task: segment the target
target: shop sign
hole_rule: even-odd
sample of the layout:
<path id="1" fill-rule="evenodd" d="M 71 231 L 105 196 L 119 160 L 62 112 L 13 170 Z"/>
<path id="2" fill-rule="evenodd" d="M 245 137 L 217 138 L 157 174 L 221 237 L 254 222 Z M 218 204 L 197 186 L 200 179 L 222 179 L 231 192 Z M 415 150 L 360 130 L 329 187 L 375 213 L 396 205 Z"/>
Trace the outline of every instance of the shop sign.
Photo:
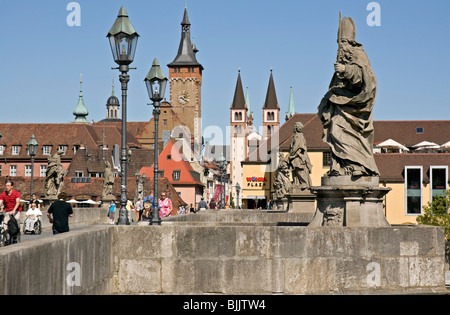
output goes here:
<path id="1" fill-rule="evenodd" d="M 264 177 L 258 177 L 252 176 L 254 177 L 247 177 L 247 187 L 265 187 L 266 185 L 266 178 Z"/>

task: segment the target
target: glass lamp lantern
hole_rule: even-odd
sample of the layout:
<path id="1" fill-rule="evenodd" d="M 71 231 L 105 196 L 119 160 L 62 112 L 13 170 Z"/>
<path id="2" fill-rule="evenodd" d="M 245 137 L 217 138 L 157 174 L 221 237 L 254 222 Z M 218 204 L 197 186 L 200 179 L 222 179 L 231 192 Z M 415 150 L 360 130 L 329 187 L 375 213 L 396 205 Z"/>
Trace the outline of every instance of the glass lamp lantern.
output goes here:
<path id="1" fill-rule="evenodd" d="M 165 92 L 167 85 L 168 80 L 165 76 L 160 67 L 158 60 L 155 58 L 153 62 L 152 66 L 146 77 L 144 81 L 146 85 L 148 93 L 150 99 L 155 102 L 159 102 L 164 99 Z"/>
<path id="2" fill-rule="evenodd" d="M 128 17 L 128 15 L 123 5 L 120 10 L 117 18 L 115 22 L 109 32 L 107 36 L 109 40 L 114 60 L 118 65 L 128 65 L 132 63 L 134 59 L 139 35 L 135 30 Z"/>
<path id="3" fill-rule="evenodd" d="M 35 156 L 37 153 L 38 147 L 38 143 L 34 135 L 33 134 L 30 140 L 29 140 L 27 144 L 28 152 L 30 156 Z"/>
<path id="4" fill-rule="evenodd" d="M 220 168 L 223 169 L 225 168 L 226 164 L 226 159 L 224 155 L 222 154 L 219 159 L 218 162 Z"/>

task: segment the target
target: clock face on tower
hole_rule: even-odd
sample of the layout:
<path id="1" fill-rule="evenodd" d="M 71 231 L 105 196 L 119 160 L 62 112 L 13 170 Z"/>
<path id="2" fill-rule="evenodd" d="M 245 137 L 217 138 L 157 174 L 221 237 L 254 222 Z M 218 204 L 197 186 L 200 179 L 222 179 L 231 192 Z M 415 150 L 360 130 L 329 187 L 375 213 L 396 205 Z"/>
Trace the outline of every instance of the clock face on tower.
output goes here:
<path id="1" fill-rule="evenodd" d="M 177 99 L 180 104 L 184 105 L 188 103 L 190 98 L 189 93 L 186 91 L 181 91 L 180 93 L 179 91 L 178 97 Z"/>

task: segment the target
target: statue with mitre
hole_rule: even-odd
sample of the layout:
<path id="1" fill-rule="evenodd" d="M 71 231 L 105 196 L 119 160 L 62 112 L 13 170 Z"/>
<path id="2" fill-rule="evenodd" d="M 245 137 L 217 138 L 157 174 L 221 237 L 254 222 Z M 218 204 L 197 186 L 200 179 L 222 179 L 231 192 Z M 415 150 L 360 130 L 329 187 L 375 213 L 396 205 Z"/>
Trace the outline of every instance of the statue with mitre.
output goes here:
<path id="1" fill-rule="evenodd" d="M 323 125 L 323 141 L 329 144 L 331 151 L 331 166 L 327 176 L 379 176 L 379 172 L 374 160 L 373 151 L 374 128 L 372 111 L 375 103 L 377 82 L 368 58 L 361 44 L 355 40 L 356 28 L 353 19 L 345 16 L 340 22 L 338 41 L 339 47 L 337 60 L 334 66 L 335 71 L 328 90 L 318 108 L 318 113 Z"/>

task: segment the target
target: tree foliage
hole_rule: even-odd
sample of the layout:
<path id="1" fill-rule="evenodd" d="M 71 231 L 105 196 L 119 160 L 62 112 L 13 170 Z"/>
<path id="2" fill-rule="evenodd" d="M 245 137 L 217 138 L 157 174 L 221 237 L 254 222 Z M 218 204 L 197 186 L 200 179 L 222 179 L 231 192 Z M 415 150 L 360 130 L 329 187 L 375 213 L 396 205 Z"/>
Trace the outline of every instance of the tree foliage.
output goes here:
<path id="1" fill-rule="evenodd" d="M 450 216 L 449 212 L 450 204 L 450 190 L 449 190 L 440 195 L 432 197 L 432 202 L 423 207 L 423 214 L 416 219 L 418 224 L 438 226 L 444 227 L 445 231 L 445 236 L 446 240 L 445 245 L 445 253 L 446 263 L 449 264 L 450 262 Z"/>
<path id="2" fill-rule="evenodd" d="M 429 201 L 427 205 L 423 207 L 423 214 L 416 219 L 419 224 L 427 225 L 440 226 L 445 228 L 445 234 L 448 241 L 450 238 L 450 216 L 449 212 L 450 202 L 450 189 L 441 195 L 435 196 L 432 199 L 431 204 Z"/>

